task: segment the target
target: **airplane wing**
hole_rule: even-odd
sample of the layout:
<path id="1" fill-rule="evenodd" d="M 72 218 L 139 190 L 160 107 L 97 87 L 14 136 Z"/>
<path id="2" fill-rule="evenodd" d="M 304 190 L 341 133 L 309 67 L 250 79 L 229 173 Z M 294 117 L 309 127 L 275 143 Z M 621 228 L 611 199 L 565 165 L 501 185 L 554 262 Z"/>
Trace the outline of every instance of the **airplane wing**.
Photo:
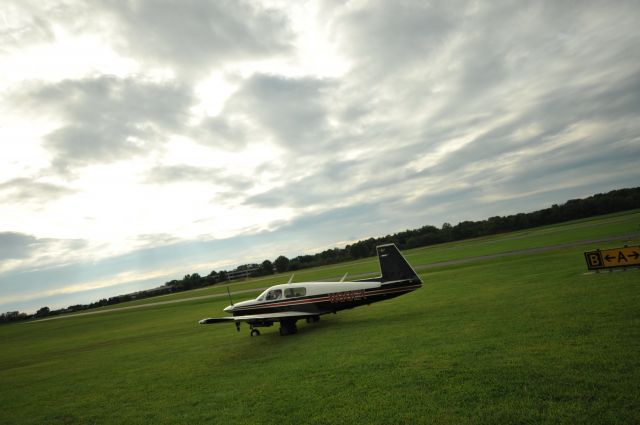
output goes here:
<path id="1" fill-rule="evenodd" d="M 199 321 L 200 324 L 208 324 L 228 322 L 237 322 L 266 321 L 270 321 L 274 322 L 279 321 L 282 319 L 298 317 L 299 318 L 316 315 L 319 313 L 313 313 L 294 311 L 289 311 L 287 312 L 277 312 L 265 314 L 252 315 L 234 316 L 215 318 L 207 318 Z"/>

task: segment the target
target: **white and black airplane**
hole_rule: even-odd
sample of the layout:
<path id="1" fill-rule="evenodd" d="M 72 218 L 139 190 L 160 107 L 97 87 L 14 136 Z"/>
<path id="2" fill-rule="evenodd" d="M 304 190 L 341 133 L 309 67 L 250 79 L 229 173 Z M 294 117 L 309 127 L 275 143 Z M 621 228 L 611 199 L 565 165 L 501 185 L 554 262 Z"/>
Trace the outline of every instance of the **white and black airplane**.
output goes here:
<path id="1" fill-rule="evenodd" d="M 373 303 L 396 297 L 418 289 L 423 285 L 421 280 L 394 244 L 376 246 L 380 267 L 381 277 L 353 281 L 288 283 L 273 286 L 267 289 L 255 299 L 229 305 L 223 310 L 233 314 L 233 316 L 202 319 L 199 324 L 209 324 L 227 322 L 234 322 L 239 332 L 241 322 L 248 322 L 251 336 L 261 335 L 257 327 L 268 327 L 280 321 L 280 335 L 296 334 L 297 330 L 296 322 L 305 318 L 308 323 L 317 322 L 322 315 Z"/>

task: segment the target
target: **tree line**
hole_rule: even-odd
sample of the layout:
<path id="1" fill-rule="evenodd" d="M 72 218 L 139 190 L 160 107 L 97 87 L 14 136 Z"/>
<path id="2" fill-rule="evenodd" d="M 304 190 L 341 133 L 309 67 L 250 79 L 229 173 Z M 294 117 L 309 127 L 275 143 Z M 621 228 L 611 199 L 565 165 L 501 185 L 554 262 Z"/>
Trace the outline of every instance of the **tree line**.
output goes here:
<path id="1" fill-rule="evenodd" d="M 430 225 L 426 225 L 417 229 L 407 230 L 377 238 L 370 238 L 347 245 L 343 248 L 333 248 L 311 255 L 301 255 L 290 259 L 282 255 L 278 256 L 274 261 L 266 260 L 259 264 L 243 264 L 232 271 L 223 270 L 210 272 L 207 276 L 201 276 L 197 273 L 189 274 L 178 280 L 172 280 L 157 288 L 107 298 L 88 304 L 79 304 L 55 311 L 43 306 L 34 315 L 13 311 L 0 314 L 0 323 L 5 323 L 49 316 L 82 310 L 209 286 L 229 281 L 229 276 L 243 270 L 248 277 L 257 277 L 354 260 L 376 255 L 375 246 L 386 243 L 395 243 L 401 250 L 531 228 L 600 215 L 640 208 L 640 187 L 614 190 L 604 194 L 598 194 L 582 199 L 572 199 L 560 205 L 555 204 L 548 208 L 528 213 L 521 213 L 505 216 L 495 216 L 481 221 L 463 221 L 455 225 L 444 223 L 440 228 Z"/>
<path id="2" fill-rule="evenodd" d="M 610 191 L 604 194 L 598 194 L 582 199 L 572 199 L 560 205 L 555 204 L 547 208 L 528 213 L 521 213 L 505 216 L 495 216 L 481 221 L 463 221 L 455 225 L 446 222 L 439 228 L 432 225 L 426 225 L 417 229 L 407 230 L 377 238 L 370 238 L 347 245 L 343 248 L 333 248 L 311 255 L 303 255 L 290 259 L 279 257 L 281 265 L 278 272 L 291 271 L 368 257 L 376 255 L 376 246 L 385 243 L 394 243 L 401 250 L 414 248 L 531 228 L 600 215 L 640 208 L 640 187 Z"/>

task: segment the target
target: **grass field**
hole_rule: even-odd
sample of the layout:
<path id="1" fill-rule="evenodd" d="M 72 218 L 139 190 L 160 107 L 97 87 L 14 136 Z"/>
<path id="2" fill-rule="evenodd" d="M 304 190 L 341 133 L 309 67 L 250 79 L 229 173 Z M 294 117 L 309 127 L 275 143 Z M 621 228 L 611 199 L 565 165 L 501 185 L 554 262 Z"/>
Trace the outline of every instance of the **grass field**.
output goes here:
<path id="1" fill-rule="evenodd" d="M 0 327 L 0 423 L 19 424 L 225 423 L 314 424 L 374 423 L 389 424 L 445 423 L 640 423 L 640 270 L 587 275 L 582 251 L 621 244 L 613 242 L 439 267 L 420 273 L 425 287 L 406 296 L 330 316 L 311 326 L 301 322 L 297 336 L 279 337 L 276 327 L 265 329 L 259 338 L 249 338 L 246 326 L 237 334 L 233 325 L 199 326 L 198 319 L 220 313 L 226 299 L 197 300 L 130 310 Z M 411 251 L 407 255 L 413 265 L 637 232 L 640 215 L 636 212 Z M 296 281 L 340 275 L 347 270 L 375 271 L 375 262 L 367 260 L 297 273 Z M 237 289 L 268 286 L 270 280 L 234 284 Z M 179 294 L 192 296 L 223 288 Z M 625 242 L 639 244 L 637 237 Z"/>

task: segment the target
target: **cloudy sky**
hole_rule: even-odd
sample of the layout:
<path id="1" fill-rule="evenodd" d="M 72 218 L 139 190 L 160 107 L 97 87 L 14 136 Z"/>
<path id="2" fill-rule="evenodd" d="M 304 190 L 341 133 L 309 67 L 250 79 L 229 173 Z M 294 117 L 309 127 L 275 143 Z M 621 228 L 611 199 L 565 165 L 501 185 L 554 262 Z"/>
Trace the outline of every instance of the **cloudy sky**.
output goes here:
<path id="1" fill-rule="evenodd" d="M 285 255 L 294 256 L 418 226 L 530 211 L 573 198 L 639 184 L 640 172 L 640 4 L 636 1 L 438 1 L 173 1 L 76 1 L 4 0 L 0 16 L 0 311 L 33 311 L 45 305 L 56 308 L 159 285 L 171 279 Z"/>

